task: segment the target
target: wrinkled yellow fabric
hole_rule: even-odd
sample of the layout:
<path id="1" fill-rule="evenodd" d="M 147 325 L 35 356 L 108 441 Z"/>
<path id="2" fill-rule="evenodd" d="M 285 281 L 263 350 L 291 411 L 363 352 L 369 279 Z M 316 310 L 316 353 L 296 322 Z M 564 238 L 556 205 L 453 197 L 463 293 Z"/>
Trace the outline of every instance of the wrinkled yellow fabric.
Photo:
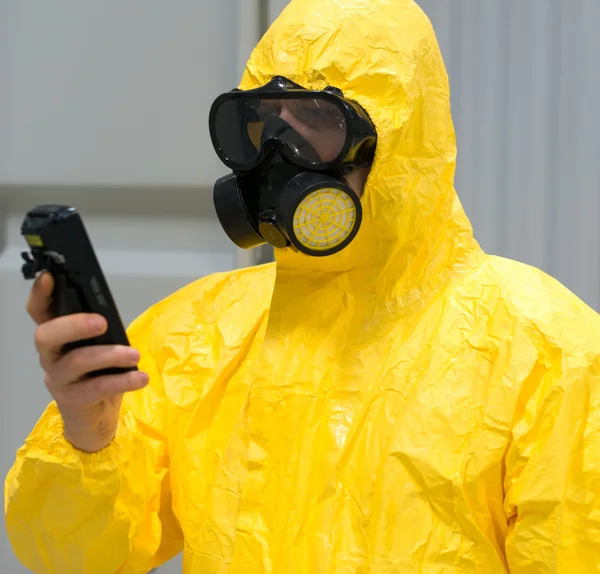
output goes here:
<path id="1" fill-rule="evenodd" d="M 36 573 L 143 573 L 183 549 L 185 573 L 238 574 L 365 573 L 587 573 L 599 570 L 600 556 L 600 324 L 598 316 L 559 283 L 535 269 L 481 252 L 453 187 L 456 153 L 446 74 L 431 24 L 411 0 L 293 0 L 252 53 L 240 88 L 256 88 L 278 73 L 311 89 L 335 84 L 370 113 L 379 134 L 377 154 L 363 197 L 364 221 L 356 240 L 345 251 L 325 259 L 278 251 L 276 264 L 209 276 L 193 283 L 152 307 L 130 326 L 131 341 L 144 353 L 141 367 L 152 375 L 149 388 L 125 397 L 118 437 L 104 451 L 90 455 L 77 452 L 62 437 L 58 410 L 51 404 L 19 452 L 5 484 L 5 510 L 9 537 L 20 560 Z"/>

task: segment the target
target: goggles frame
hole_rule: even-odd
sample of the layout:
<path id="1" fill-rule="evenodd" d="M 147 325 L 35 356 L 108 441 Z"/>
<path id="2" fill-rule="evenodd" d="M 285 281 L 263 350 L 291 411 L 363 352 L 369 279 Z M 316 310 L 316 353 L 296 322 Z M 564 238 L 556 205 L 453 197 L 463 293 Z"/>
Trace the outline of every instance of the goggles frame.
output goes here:
<path id="1" fill-rule="evenodd" d="M 309 90 L 282 76 L 276 75 L 266 85 L 250 90 L 242 90 L 236 88 L 217 97 L 212 104 L 209 114 L 209 128 L 212 144 L 221 161 L 236 173 L 252 172 L 276 151 L 300 167 L 317 171 L 335 171 L 347 173 L 358 167 L 365 167 L 372 164 L 377 140 L 377 132 L 366 111 L 356 103 L 346 99 L 341 90 L 329 85 L 323 90 Z M 344 144 L 340 152 L 333 160 L 324 162 L 313 162 L 292 153 L 288 146 L 275 140 L 269 140 L 257 150 L 256 155 L 252 160 L 242 163 L 227 155 L 220 144 L 217 134 L 217 115 L 222 104 L 226 102 L 246 99 L 266 100 L 271 99 L 318 99 L 330 102 L 340 110 L 344 117 L 346 130 Z"/>

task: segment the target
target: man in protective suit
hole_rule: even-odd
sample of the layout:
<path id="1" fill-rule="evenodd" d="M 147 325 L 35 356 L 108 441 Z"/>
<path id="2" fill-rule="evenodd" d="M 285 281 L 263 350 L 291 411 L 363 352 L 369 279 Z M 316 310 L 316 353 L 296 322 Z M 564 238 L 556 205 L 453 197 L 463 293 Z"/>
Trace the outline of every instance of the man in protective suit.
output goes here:
<path id="1" fill-rule="evenodd" d="M 86 315 L 52 319 L 45 314 L 52 281 L 44 275 L 33 288 L 28 310 L 39 325 L 35 338 L 53 400 L 22 447 L 5 483 L 5 509 L 8 534 L 20 560 L 36 573 L 144 573 L 183 551 L 185 573 L 244 574 L 468 572 L 494 573 L 593 572 L 600 563 L 600 324 L 598 316 L 559 283 L 533 268 L 481 252 L 453 187 L 456 153 L 446 73 L 431 24 L 412 0 L 293 0 L 253 51 L 239 88 L 216 101 L 209 120 L 216 151 L 232 172 L 215 185 L 215 202 L 225 230 L 236 243 L 251 246 L 267 241 L 275 245 L 276 263 L 209 276 L 191 284 L 150 308 L 129 327 L 130 343 L 141 352 L 140 373 L 80 380 L 85 371 L 128 362 L 124 349 L 78 349 L 62 357 L 57 351 L 65 342 L 99 333 Z"/>

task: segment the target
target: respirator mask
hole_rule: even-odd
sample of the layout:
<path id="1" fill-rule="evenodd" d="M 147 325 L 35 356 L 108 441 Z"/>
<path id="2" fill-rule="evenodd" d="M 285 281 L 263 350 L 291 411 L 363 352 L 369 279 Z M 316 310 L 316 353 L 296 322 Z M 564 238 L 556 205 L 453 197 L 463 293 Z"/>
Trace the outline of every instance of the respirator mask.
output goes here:
<path id="1" fill-rule="evenodd" d="M 357 104 L 345 99 L 341 91 L 330 86 L 321 91 L 307 90 L 283 77 L 275 76 L 267 85 L 247 92 L 237 89 L 217 97 L 212 106 L 209 118 L 211 141 L 221 161 L 232 170 L 231 174 L 218 179 L 214 187 L 214 202 L 217 215 L 225 232 L 238 247 L 248 249 L 267 243 L 276 248 L 289 248 L 314 256 L 326 256 L 341 250 L 352 241 L 359 229 L 362 215 L 360 199 L 344 180 L 344 176 L 358 168 L 371 166 L 377 138 L 375 129 L 366 112 Z"/>

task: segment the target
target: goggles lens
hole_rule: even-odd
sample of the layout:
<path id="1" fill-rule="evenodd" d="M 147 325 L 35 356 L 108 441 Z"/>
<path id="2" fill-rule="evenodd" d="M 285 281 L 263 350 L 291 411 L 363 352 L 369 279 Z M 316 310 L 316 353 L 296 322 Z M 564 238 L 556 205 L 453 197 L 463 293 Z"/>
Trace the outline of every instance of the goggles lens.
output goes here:
<path id="1" fill-rule="evenodd" d="M 255 163 L 263 153 L 272 148 L 289 153 L 304 161 L 315 165 L 328 163 L 337 159 L 344 148 L 347 136 L 347 124 L 346 117 L 341 107 L 329 99 L 311 96 L 309 97 L 265 98 L 253 97 L 235 97 L 223 100 L 217 108 L 214 118 L 214 135 L 218 146 L 231 163 L 242 169 Z"/>

